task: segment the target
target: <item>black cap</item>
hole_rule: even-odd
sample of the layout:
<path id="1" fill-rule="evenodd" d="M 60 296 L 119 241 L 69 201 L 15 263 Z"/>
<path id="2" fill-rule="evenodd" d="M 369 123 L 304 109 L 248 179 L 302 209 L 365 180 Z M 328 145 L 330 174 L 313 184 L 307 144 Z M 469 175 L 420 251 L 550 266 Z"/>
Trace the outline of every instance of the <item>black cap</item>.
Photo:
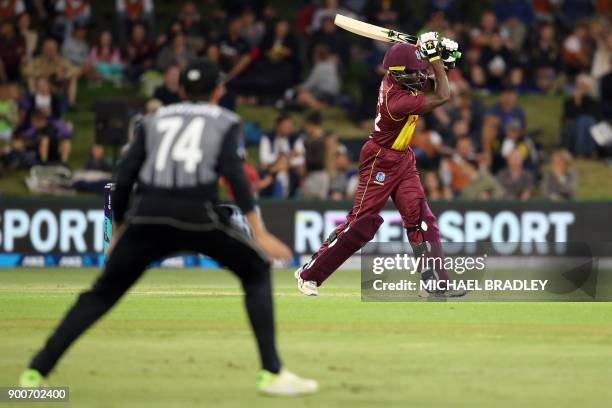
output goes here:
<path id="1" fill-rule="evenodd" d="M 181 82 L 188 96 L 201 96 L 208 95 L 223 80 L 224 76 L 216 65 L 205 59 L 200 59 L 189 64 L 181 76 Z"/>

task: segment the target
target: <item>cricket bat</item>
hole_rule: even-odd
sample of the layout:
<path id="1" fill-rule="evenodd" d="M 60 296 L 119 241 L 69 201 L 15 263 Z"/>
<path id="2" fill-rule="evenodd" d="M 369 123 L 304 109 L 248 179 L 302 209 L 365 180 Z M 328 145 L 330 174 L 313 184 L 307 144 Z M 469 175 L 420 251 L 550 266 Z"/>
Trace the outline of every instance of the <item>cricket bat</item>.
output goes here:
<path id="1" fill-rule="evenodd" d="M 418 40 L 417 36 L 405 34 L 400 32 L 388 29 L 364 22 L 339 14 L 336 14 L 334 24 L 352 33 L 379 41 L 397 43 L 405 43 L 416 44 Z"/>

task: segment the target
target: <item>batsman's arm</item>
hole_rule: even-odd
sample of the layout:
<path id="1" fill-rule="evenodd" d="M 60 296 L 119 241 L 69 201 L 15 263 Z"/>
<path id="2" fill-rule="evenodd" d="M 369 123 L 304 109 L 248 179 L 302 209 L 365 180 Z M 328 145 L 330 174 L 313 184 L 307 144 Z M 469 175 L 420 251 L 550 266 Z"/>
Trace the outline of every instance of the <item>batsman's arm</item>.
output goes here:
<path id="1" fill-rule="evenodd" d="M 435 85 L 434 91 L 425 93 L 425 98 L 423 106 L 420 113 L 428 113 L 437 107 L 442 105 L 450 100 L 450 88 L 445 68 L 442 61 L 439 57 L 431 62 L 430 63 L 434 73 Z"/>

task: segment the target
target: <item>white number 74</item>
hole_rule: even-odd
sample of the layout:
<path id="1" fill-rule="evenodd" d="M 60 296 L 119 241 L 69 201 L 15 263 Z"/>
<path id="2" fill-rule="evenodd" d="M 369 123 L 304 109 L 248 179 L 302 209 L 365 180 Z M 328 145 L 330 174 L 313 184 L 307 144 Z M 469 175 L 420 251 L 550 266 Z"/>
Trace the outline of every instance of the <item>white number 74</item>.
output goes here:
<path id="1" fill-rule="evenodd" d="M 181 133 L 172 150 L 170 158 L 174 161 L 184 163 L 184 169 L 186 173 L 194 173 L 203 156 L 201 148 L 201 139 L 205 123 L 205 119 L 201 117 L 196 117 L 191 121 Z M 170 149 L 176 137 L 184 122 L 184 119 L 180 117 L 169 117 L 161 119 L 157 123 L 157 131 L 163 134 L 156 158 L 155 163 L 155 170 L 159 172 L 163 171 L 167 164 Z"/>

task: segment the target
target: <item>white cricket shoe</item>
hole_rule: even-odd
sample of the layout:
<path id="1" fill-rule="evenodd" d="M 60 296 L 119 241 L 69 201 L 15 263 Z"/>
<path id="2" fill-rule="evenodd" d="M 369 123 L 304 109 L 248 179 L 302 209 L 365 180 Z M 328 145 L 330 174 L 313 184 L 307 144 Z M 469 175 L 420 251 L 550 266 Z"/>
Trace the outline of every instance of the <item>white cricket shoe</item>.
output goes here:
<path id="1" fill-rule="evenodd" d="M 294 275 L 296 279 L 297 283 L 298 290 L 303 294 L 307 296 L 318 296 L 318 286 L 316 281 L 304 280 L 300 275 L 302 271 L 302 266 L 295 271 Z"/>
<path id="2" fill-rule="evenodd" d="M 319 388 L 317 380 L 302 378 L 287 370 L 283 369 L 277 374 L 264 370 L 260 372 L 257 388 L 261 393 L 273 396 L 297 396 L 305 394 L 309 394 L 317 392 Z"/>

